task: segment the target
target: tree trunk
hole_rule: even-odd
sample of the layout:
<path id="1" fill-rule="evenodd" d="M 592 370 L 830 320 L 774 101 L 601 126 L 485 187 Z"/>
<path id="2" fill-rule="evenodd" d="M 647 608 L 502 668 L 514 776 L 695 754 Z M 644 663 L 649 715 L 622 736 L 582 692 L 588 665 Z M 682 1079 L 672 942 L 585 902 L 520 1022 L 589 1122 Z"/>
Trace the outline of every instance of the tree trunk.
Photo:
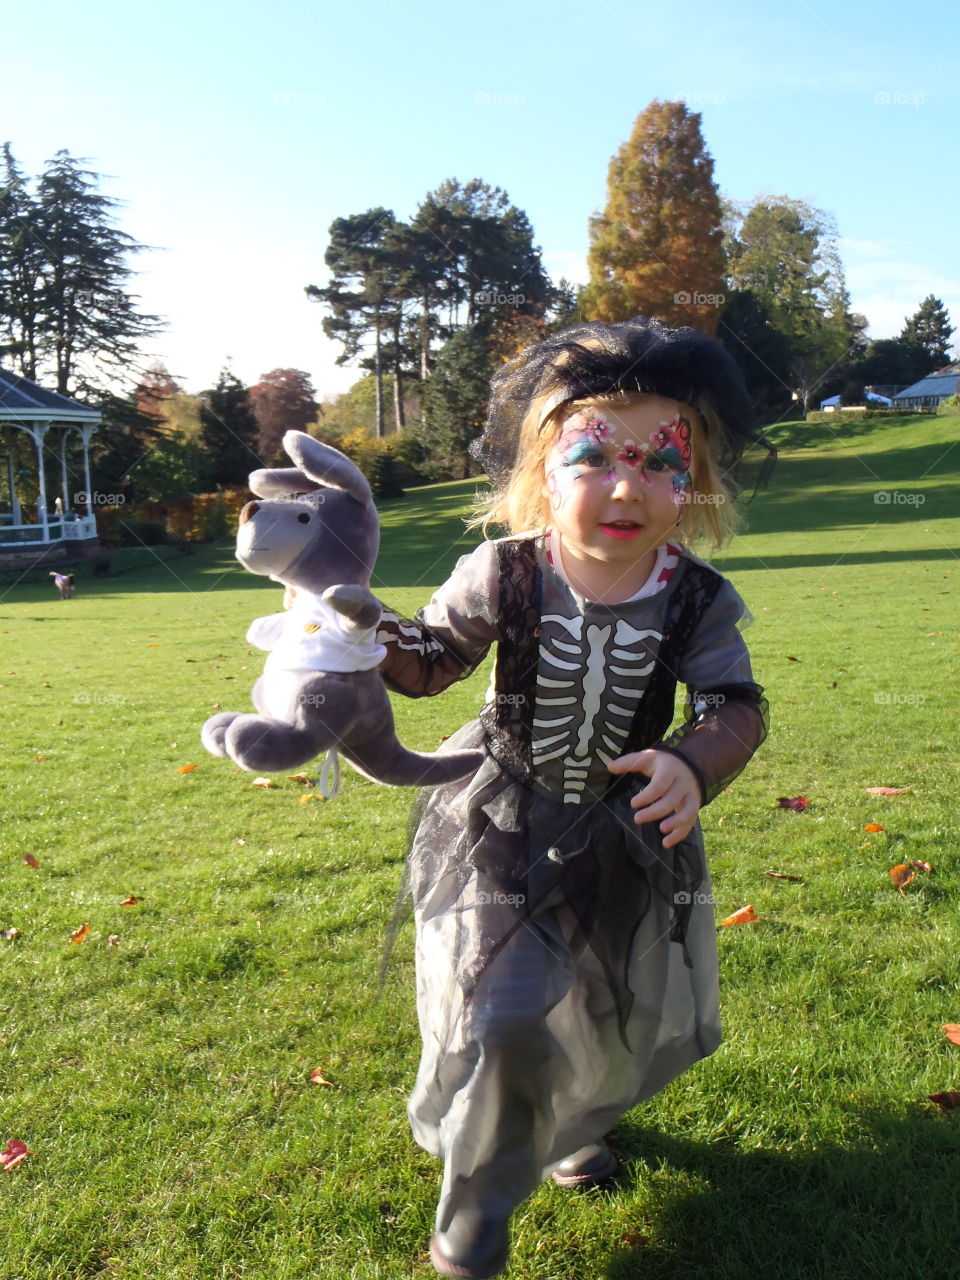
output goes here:
<path id="1" fill-rule="evenodd" d="M 380 311 L 378 306 L 375 318 L 375 363 L 374 367 L 375 375 L 375 433 L 377 439 L 382 439 L 384 434 L 383 390 L 382 379 L 381 346 L 381 330 Z"/>

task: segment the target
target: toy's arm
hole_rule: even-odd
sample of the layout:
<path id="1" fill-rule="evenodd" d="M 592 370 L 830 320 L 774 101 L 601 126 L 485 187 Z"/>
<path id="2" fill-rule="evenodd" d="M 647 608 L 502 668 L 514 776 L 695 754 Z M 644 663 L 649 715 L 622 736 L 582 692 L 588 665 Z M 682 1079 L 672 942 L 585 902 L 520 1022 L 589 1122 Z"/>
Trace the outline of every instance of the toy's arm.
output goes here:
<path id="1" fill-rule="evenodd" d="M 766 737 L 768 726 L 768 705 L 761 686 L 753 682 L 749 654 L 738 627 L 747 612 L 737 592 L 727 582 L 693 634 L 677 675 L 689 689 L 683 724 L 655 747 L 677 755 L 692 768 L 701 786 L 703 804 L 707 804 L 739 775 Z"/>
<path id="2" fill-rule="evenodd" d="M 389 609 L 383 612 L 376 640 L 386 646 L 387 654 L 379 669 L 388 689 L 413 697 L 436 694 L 451 684 L 470 675 L 482 661 L 499 636 L 496 624 L 498 585 L 496 554 L 493 544 L 485 542 L 471 555 L 461 559 L 448 580 L 414 619 L 402 619 Z"/>

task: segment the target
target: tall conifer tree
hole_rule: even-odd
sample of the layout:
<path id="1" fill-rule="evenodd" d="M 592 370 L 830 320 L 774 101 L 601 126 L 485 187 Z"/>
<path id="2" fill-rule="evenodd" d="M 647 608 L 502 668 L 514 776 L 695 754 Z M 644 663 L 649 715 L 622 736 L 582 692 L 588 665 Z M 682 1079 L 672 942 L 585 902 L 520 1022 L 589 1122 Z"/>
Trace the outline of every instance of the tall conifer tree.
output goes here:
<path id="1" fill-rule="evenodd" d="M 713 161 L 702 138 L 700 114 L 688 112 L 685 103 L 654 100 L 637 119 L 630 137 L 611 161 L 608 173 L 608 197 L 604 211 L 590 220 L 589 281 L 582 300 L 586 317 L 609 323 L 624 320 L 638 314 L 653 315 L 671 324 L 688 325 L 715 334 L 722 298 L 724 263 L 721 228 L 722 212 L 719 194 L 713 179 Z"/>

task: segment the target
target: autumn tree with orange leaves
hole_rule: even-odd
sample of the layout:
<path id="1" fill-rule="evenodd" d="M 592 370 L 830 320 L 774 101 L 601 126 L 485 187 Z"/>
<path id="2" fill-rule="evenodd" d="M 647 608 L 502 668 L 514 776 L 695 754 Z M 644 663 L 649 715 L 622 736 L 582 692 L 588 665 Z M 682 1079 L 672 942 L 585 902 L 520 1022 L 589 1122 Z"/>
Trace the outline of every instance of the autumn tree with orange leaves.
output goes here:
<path id="1" fill-rule="evenodd" d="M 637 119 L 630 137 L 609 164 L 607 203 L 603 213 L 590 219 L 589 282 L 582 299 L 586 318 L 611 323 L 649 314 L 673 325 L 688 325 L 714 335 L 723 301 L 724 258 L 721 229 L 722 212 L 719 194 L 713 179 L 713 161 L 702 138 L 699 113 L 688 112 L 685 103 L 654 100 Z"/>

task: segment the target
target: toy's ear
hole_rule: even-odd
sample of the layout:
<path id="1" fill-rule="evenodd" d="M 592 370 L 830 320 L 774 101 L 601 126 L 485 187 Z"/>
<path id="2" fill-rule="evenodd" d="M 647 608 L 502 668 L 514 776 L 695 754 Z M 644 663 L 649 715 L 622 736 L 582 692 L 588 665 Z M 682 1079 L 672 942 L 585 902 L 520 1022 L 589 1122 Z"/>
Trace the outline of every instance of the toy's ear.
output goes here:
<path id="1" fill-rule="evenodd" d="M 312 493 L 323 487 L 297 468 L 285 468 L 283 469 L 260 469 L 249 474 L 248 485 L 251 491 L 258 497 L 269 500 L 296 494 Z"/>
<path id="2" fill-rule="evenodd" d="M 283 435 L 283 447 L 304 474 L 319 487 L 325 484 L 337 487 L 364 504 L 372 503 L 372 492 L 364 475 L 343 453 L 300 431 L 290 430 Z"/>

